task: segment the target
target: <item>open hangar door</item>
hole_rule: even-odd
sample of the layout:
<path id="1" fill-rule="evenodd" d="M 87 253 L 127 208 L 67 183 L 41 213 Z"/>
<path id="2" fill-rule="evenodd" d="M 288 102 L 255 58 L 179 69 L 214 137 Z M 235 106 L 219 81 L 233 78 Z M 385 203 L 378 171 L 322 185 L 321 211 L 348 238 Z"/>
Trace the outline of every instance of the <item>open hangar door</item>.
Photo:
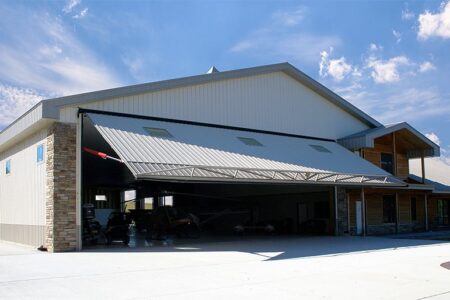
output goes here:
<path id="1" fill-rule="evenodd" d="M 181 121 L 120 115 L 95 111 L 82 111 L 82 190 L 83 246 L 98 243 L 114 243 L 119 242 L 136 246 L 145 245 L 154 240 L 163 240 L 168 237 L 197 238 L 237 235 L 241 236 L 275 234 L 332 234 L 334 230 L 334 212 L 333 187 L 337 185 L 369 185 L 396 186 L 399 182 L 388 174 L 346 150 L 333 141 Z"/>
<path id="2" fill-rule="evenodd" d="M 236 235 L 240 236 L 302 234 L 333 234 L 334 230 L 333 211 L 333 201 L 331 188 L 296 185 L 275 185 L 235 183 L 189 182 L 185 183 L 153 182 L 145 182 L 137 191 L 137 206 L 145 208 L 146 199 L 153 198 L 153 205 L 172 205 L 175 209 L 190 213 L 198 217 L 202 237 L 212 237 Z M 137 225 L 140 229 L 145 227 Z"/>

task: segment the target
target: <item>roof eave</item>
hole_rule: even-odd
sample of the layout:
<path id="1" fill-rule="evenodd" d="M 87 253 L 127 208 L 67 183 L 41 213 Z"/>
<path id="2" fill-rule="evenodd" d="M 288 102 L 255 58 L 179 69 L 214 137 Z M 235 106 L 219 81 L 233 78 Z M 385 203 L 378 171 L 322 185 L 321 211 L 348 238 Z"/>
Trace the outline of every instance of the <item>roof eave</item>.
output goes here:
<path id="1" fill-rule="evenodd" d="M 0 132 L 0 136 L 8 129 L 14 126 L 19 120 L 38 107 L 42 105 L 42 118 L 59 120 L 59 115 L 60 107 L 78 104 L 88 103 L 108 99 L 133 95 L 137 94 L 181 87 L 185 86 L 202 84 L 215 81 L 245 77 L 275 72 L 283 72 L 297 80 L 351 115 L 368 126 L 374 128 L 382 126 L 380 123 L 347 101 L 307 75 L 288 63 L 281 63 L 254 67 L 192 76 L 155 82 L 134 85 L 67 96 L 45 100 L 41 101 L 28 111 L 17 119 L 2 131 Z"/>
<path id="2" fill-rule="evenodd" d="M 374 128 L 383 125 L 332 91 L 290 64 L 286 62 L 276 64 L 212 73 L 154 82 L 128 86 L 105 90 L 45 100 L 55 106 L 65 106 L 80 103 L 85 103 L 107 99 L 116 97 L 120 97 L 143 93 L 175 88 L 191 85 L 196 85 L 216 81 L 257 75 L 275 72 L 283 72 L 297 80 L 353 116 L 368 126 Z"/>
<path id="3" fill-rule="evenodd" d="M 338 140 L 339 143 L 345 146 L 353 141 L 358 144 L 358 148 L 373 148 L 375 139 L 388 134 L 404 129 L 408 130 L 418 138 L 429 146 L 428 150 L 422 151 L 409 151 L 408 158 L 414 158 L 421 157 L 422 154 L 426 157 L 436 157 L 440 156 L 440 147 L 417 130 L 406 122 L 402 122 L 388 127 L 384 126 L 370 130 L 366 130 L 343 138 Z"/>

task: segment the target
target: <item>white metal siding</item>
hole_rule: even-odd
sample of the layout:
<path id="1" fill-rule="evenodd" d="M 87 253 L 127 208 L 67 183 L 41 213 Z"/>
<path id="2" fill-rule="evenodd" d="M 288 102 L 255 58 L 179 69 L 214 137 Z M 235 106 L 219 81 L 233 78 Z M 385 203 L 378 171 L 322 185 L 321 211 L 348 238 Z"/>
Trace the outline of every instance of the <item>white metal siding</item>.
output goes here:
<path id="1" fill-rule="evenodd" d="M 0 145 L 6 142 L 15 137 L 20 133 L 24 131 L 31 126 L 37 122 L 42 118 L 42 105 L 40 104 L 25 114 L 14 123 L 14 125 L 7 128 L 1 133 L 0 138 Z"/>
<path id="2" fill-rule="evenodd" d="M 7 226 L 9 231 L 8 235 L 12 235 L 11 230 L 17 230 L 17 242 L 32 244 L 43 240 L 43 231 L 46 221 L 46 164 L 45 160 L 47 132 L 45 128 L 34 135 L 29 137 L 21 143 L 5 151 L 0 153 L 0 224 L 4 236 Z M 44 161 L 37 164 L 37 146 L 44 143 Z M 11 173 L 7 175 L 5 171 L 6 165 L 6 161 L 11 159 Z M 20 232 L 21 228 L 31 228 L 28 233 Z M 34 232 L 36 236 L 30 236 L 30 232 Z M 25 236 L 25 241 L 23 236 L 19 237 L 21 234 Z"/>
<path id="3" fill-rule="evenodd" d="M 89 103 L 79 106 L 84 108 L 134 114 L 187 120 L 224 125 L 243 127 L 335 139 L 364 130 L 368 128 L 365 124 L 314 92 L 283 72 L 272 73 L 236 79 L 232 79 L 144 94 L 115 98 L 108 100 Z M 76 122 L 77 105 L 61 108 L 60 121 L 74 123 Z"/>

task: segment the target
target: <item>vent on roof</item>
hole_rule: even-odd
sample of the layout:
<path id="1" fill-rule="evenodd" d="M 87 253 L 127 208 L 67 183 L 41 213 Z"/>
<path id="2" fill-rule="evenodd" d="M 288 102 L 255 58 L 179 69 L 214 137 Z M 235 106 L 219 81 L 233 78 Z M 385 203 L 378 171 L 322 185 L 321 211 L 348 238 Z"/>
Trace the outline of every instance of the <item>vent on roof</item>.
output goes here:
<path id="1" fill-rule="evenodd" d="M 240 141 L 247 145 L 252 146 L 263 146 L 260 142 L 253 138 L 239 137 L 237 137 Z"/>
<path id="2" fill-rule="evenodd" d="M 217 73 L 220 71 L 214 66 L 212 66 L 207 72 L 207 74 Z"/>
<path id="3" fill-rule="evenodd" d="M 330 153 L 331 153 L 331 151 L 325 147 L 320 145 L 310 145 L 310 147 L 311 147 L 317 151 L 319 152 Z"/>
<path id="4" fill-rule="evenodd" d="M 160 128 L 156 128 L 144 127 L 144 128 L 149 135 L 153 137 L 164 138 L 169 138 L 174 136 L 170 133 L 170 132 L 165 129 Z"/>

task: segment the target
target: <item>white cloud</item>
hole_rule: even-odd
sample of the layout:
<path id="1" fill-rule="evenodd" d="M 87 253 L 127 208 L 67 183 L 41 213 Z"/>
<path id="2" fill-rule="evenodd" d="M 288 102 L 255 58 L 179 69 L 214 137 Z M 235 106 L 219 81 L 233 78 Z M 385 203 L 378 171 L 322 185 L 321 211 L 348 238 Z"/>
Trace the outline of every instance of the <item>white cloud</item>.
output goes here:
<path id="1" fill-rule="evenodd" d="M 423 73 L 433 70 L 437 69 L 436 68 L 431 62 L 427 61 L 426 61 L 421 64 L 420 64 L 419 68 L 419 72 Z"/>
<path id="2" fill-rule="evenodd" d="M 272 17 L 275 21 L 280 23 L 286 26 L 294 26 L 300 23 L 305 17 L 306 12 L 305 8 L 301 7 L 293 10 L 284 10 L 276 11 L 276 12 L 272 14 Z"/>
<path id="3" fill-rule="evenodd" d="M 55 96 L 72 94 L 120 86 L 121 82 L 113 71 L 91 52 L 89 48 L 74 36 L 72 32 L 66 28 L 61 20 L 42 13 L 31 12 L 24 10 L 20 11 L 14 10 L 0 16 L 0 34 L 10 39 L 10 43 L 0 45 L 0 66 L 0 81 L 16 86 L 23 86 L 42 91 L 47 94 Z M 11 26 L 15 27 L 15 31 L 8 30 Z M 27 19 L 25 23 L 19 20 Z"/>
<path id="4" fill-rule="evenodd" d="M 404 20 L 410 20 L 414 18 L 415 16 L 415 14 L 407 9 L 403 10 L 402 9 L 401 18 Z"/>
<path id="5" fill-rule="evenodd" d="M 85 17 L 87 15 L 88 11 L 88 7 L 80 8 L 81 0 L 69 0 L 63 8 L 62 10 L 65 14 L 70 15 L 75 19 L 81 19 Z"/>
<path id="6" fill-rule="evenodd" d="M 231 52 L 250 55 L 254 57 L 259 57 L 272 60 L 282 60 L 289 61 L 293 63 L 315 63 L 319 57 L 322 50 L 331 47 L 337 47 L 342 43 L 340 37 L 329 35 L 317 35 L 299 30 L 294 30 L 286 27 L 298 24 L 302 19 L 304 15 L 304 9 L 300 8 L 292 12 L 284 11 L 279 11 L 275 12 L 267 23 L 263 26 L 249 33 L 247 37 L 239 41 L 230 48 Z M 283 26 L 279 25 L 281 21 Z"/>
<path id="7" fill-rule="evenodd" d="M 411 121 L 427 119 L 437 116 L 448 115 L 450 112 L 450 107 L 444 96 L 433 88 L 417 88 L 404 88 L 396 92 L 391 92 L 389 93 L 375 104 L 380 106 L 380 108 L 373 108 L 380 110 L 375 112 L 375 116 L 384 122 L 389 123 L 397 122 L 402 120 Z"/>
<path id="8" fill-rule="evenodd" d="M 140 57 L 134 56 L 132 57 L 127 55 L 123 55 L 122 57 L 122 61 L 132 74 L 136 74 L 141 71 L 144 65 L 143 59 Z"/>
<path id="9" fill-rule="evenodd" d="M 439 145 L 441 144 L 439 137 L 433 132 L 425 134 L 426 137 L 436 144 Z"/>
<path id="10" fill-rule="evenodd" d="M 68 13 L 72 12 L 72 11 L 75 7 L 81 3 L 81 0 L 69 0 L 66 4 L 62 10 L 64 11 L 62 12 Z"/>
<path id="11" fill-rule="evenodd" d="M 276 28 L 264 29 L 254 32 L 247 38 L 239 42 L 230 49 L 231 52 L 238 53 L 246 53 L 253 56 L 259 56 L 267 59 L 269 55 L 271 60 L 287 60 L 293 62 L 305 62 L 312 63 L 316 62 L 322 50 L 331 47 L 335 47 L 340 45 L 341 41 L 338 37 L 332 36 L 319 36 L 306 33 L 287 33 L 279 30 Z"/>
<path id="12" fill-rule="evenodd" d="M 375 82 L 380 83 L 391 83 L 400 81 L 399 67 L 403 65 L 409 65 L 409 59 L 404 56 L 400 56 L 394 57 L 388 60 L 377 59 L 373 55 L 368 59 L 366 64 L 368 68 L 371 68 L 371 76 Z"/>
<path id="13" fill-rule="evenodd" d="M 401 121 L 407 121 L 412 122 L 420 120 L 429 120 L 437 117 L 446 118 L 450 113 L 449 93 L 445 94 L 436 86 L 425 81 L 419 76 L 415 76 L 419 70 L 428 71 L 434 68 L 433 63 L 425 61 L 420 65 L 403 55 L 387 58 L 382 57 L 380 51 L 382 46 L 372 43 L 362 57 L 361 65 L 356 62 L 351 64 L 352 72 L 346 74 L 345 80 L 324 81 L 324 84 L 361 109 L 383 123 L 395 123 Z M 331 51 L 322 51 L 321 56 L 321 62 L 319 66 L 319 73 L 322 78 L 333 77 L 328 73 L 329 63 L 332 58 Z M 393 83 L 397 84 L 385 84 L 382 89 L 377 83 Z"/>
<path id="14" fill-rule="evenodd" d="M 383 47 L 380 45 L 374 44 L 376 43 L 371 43 L 369 46 L 369 51 L 374 51 L 372 52 L 379 51 L 383 50 Z"/>
<path id="15" fill-rule="evenodd" d="M 343 80 L 347 75 L 351 73 L 353 69 L 351 65 L 347 63 L 345 58 L 343 57 L 336 59 L 330 59 L 330 55 L 333 49 L 331 47 L 330 52 L 324 51 L 320 52 L 321 59 L 319 65 L 319 73 L 321 77 L 331 76 L 334 80 L 339 81 Z"/>
<path id="16" fill-rule="evenodd" d="M 362 78 L 363 76 L 362 70 L 359 67 L 355 66 L 353 68 L 352 75 L 353 77 L 358 78 Z"/>
<path id="17" fill-rule="evenodd" d="M 428 11 L 426 11 L 418 16 L 419 25 L 418 38 L 424 40 L 425 40 L 431 37 L 440 37 L 446 39 L 450 38 L 450 0 L 446 3 L 442 3 L 440 9 L 438 13 L 434 14 Z"/>
<path id="18" fill-rule="evenodd" d="M 87 14 L 88 10 L 88 8 L 86 7 L 77 14 L 73 16 L 73 18 L 78 19 L 84 18 Z"/>
<path id="19" fill-rule="evenodd" d="M 24 113 L 40 100 L 44 98 L 44 96 L 32 89 L 15 87 L 7 85 L 0 84 L 0 128 L 5 126 L 9 124 L 13 121 L 20 115 Z"/>
<path id="20" fill-rule="evenodd" d="M 325 83 L 334 91 L 376 119 L 383 123 L 396 123 L 400 121 L 405 121 L 412 122 L 420 120 L 429 120 L 437 117 L 442 118 L 446 118 L 450 113 L 450 104 L 448 101 L 450 94 L 445 94 L 437 87 L 424 82 L 418 77 L 410 77 L 394 85 L 384 85 L 382 89 L 372 81 L 370 76 L 371 68 L 364 67 L 361 71 L 363 74 L 360 78 L 353 75 L 346 80 L 329 83 Z M 412 64 L 406 69 L 410 69 L 418 65 Z M 359 70 L 355 65 L 353 68 Z"/>
<path id="21" fill-rule="evenodd" d="M 402 37 L 401 33 L 395 30 L 392 30 L 392 33 L 396 39 L 396 42 L 399 43 L 400 43 L 400 42 L 402 38 Z"/>

